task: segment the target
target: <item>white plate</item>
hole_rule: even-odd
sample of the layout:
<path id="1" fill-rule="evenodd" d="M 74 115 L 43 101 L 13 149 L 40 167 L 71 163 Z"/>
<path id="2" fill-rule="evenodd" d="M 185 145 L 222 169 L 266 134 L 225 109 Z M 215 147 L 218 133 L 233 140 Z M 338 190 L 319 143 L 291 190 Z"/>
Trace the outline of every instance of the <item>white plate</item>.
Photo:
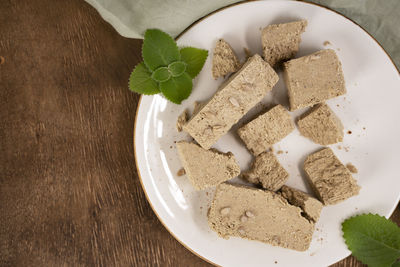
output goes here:
<path id="1" fill-rule="evenodd" d="M 187 45 L 208 49 L 210 54 L 202 71 L 195 81 L 192 96 L 181 105 L 172 104 L 159 95 L 142 97 L 138 110 L 135 127 L 135 149 L 137 164 L 144 190 L 157 216 L 176 239 L 197 255 L 215 264 L 226 266 L 265 266 L 273 264 L 279 266 L 326 266 L 344 258 L 350 254 L 343 241 L 341 233 L 341 222 L 350 216 L 364 212 L 376 213 L 389 217 L 399 201 L 400 181 L 400 121 L 400 83 L 398 71 L 380 45 L 355 23 L 330 10 L 309 3 L 286 1 L 260 1 L 245 3 L 229 7 L 207 17 L 188 29 L 178 40 L 178 45 Z M 337 205 L 324 207 L 309 250 L 305 252 L 298 252 L 258 242 L 235 238 L 223 240 L 208 228 L 206 215 L 214 190 L 195 191 L 185 176 L 175 175 L 181 167 L 174 142 L 189 137 L 184 133 L 177 133 L 175 126 L 178 115 L 186 108 L 192 109 L 193 101 L 205 100 L 211 97 L 222 80 L 214 81 L 211 76 L 211 52 L 217 39 L 222 37 L 229 42 L 242 59 L 244 58 L 243 46 L 261 54 L 260 29 L 268 24 L 292 21 L 298 19 L 307 19 L 309 24 L 303 36 L 298 57 L 325 48 L 334 48 L 342 62 L 348 94 L 328 101 L 329 105 L 341 119 L 346 130 L 353 133 L 345 135 L 343 143 L 330 146 L 343 163 L 352 162 L 360 172 L 354 176 L 362 187 L 360 194 Z M 305 156 L 320 147 L 302 136 L 296 130 L 274 147 L 276 151 L 281 150 L 286 152 L 277 156 L 290 175 L 288 185 L 310 191 L 301 175 L 300 166 Z M 231 131 L 216 143 L 215 147 L 223 151 L 232 151 L 238 159 L 242 170 L 246 169 L 251 159 L 250 154 Z M 278 84 L 262 102 L 269 105 L 274 101 L 286 104 L 287 99 L 282 77 Z M 291 113 L 294 118 L 306 110 Z M 260 105 L 249 113 L 253 114 L 261 109 Z M 323 46 L 324 41 L 328 41 L 333 45 Z"/>

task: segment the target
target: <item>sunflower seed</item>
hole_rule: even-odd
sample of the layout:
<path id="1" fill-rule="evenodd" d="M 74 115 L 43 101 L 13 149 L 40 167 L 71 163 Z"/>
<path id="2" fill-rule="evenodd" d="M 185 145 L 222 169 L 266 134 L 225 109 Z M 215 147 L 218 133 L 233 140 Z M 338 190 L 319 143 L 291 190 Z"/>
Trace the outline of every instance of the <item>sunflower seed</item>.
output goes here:
<path id="1" fill-rule="evenodd" d="M 223 215 L 228 215 L 231 209 L 230 207 L 224 207 L 226 208 L 222 208 L 220 211 L 220 214 Z"/>
<path id="2" fill-rule="evenodd" d="M 230 97 L 229 100 L 232 105 L 236 107 L 240 107 L 239 103 L 234 97 Z"/>
<path id="3" fill-rule="evenodd" d="M 211 129 L 215 130 L 219 130 L 225 127 L 224 125 L 215 125 L 211 127 L 213 128 Z"/>
<path id="4" fill-rule="evenodd" d="M 210 111 L 206 111 L 202 112 L 204 116 L 215 116 L 216 114 Z"/>
<path id="5" fill-rule="evenodd" d="M 247 217 L 252 218 L 256 216 L 250 211 L 246 211 L 245 214 Z"/>
<path id="6" fill-rule="evenodd" d="M 311 58 L 311 60 L 315 60 L 320 59 L 320 56 L 318 55 L 312 55 Z"/>

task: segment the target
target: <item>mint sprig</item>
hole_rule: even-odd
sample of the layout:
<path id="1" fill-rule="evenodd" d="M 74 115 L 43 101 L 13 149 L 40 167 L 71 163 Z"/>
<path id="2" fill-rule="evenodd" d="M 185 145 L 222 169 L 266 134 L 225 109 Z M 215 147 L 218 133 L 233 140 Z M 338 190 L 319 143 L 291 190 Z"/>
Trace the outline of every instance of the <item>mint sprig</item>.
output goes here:
<path id="1" fill-rule="evenodd" d="M 356 258 L 365 264 L 372 267 L 380 267 L 397 266 L 400 264 L 396 260 L 400 258 L 400 229 L 396 224 L 382 216 L 370 214 L 363 214 L 348 219 L 343 222 L 342 225 L 343 236 L 348 247 Z"/>
<path id="2" fill-rule="evenodd" d="M 209 51 L 191 47 L 186 47 L 179 49 L 173 38 L 161 30 L 155 29 L 150 29 L 145 32 L 142 50 L 143 61 L 136 66 L 130 76 L 129 83 L 130 90 L 142 94 L 149 95 L 156 94 L 161 92 L 167 99 L 174 103 L 179 104 L 184 100 L 188 98 L 192 90 L 193 84 L 192 79 L 196 77 L 203 67 Z"/>

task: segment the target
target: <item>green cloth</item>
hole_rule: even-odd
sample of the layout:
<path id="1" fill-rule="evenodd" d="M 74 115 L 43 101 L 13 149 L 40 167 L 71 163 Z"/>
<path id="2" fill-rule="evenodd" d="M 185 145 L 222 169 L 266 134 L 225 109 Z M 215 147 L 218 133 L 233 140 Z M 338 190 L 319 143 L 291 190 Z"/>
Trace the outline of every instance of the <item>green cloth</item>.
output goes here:
<path id="1" fill-rule="evenodd" d="M 361 26 L 373 36 L 377 39 L 377 40 L 390 55 L 399 69 L 400 67 L 400 0 L 312 0 L 312 2 L 326 6 L 342 14 L 351 19 Z"/>
<path id="2" fill-rule="evenodd" d="M 143 38 L 143 34 L 146 29 L 153 28 L 158 28 L 168 33 L 173 36 L 176 36 L 192 23 L 202 17 L 217 9 L 239 1 L 237 0 L 85 0 L 90 4 L 95 7 L 103 18 L 108 22 L 124 37 L 137 38 Z"/>
<path id="3" fill-rule="evenodd" d="M 176 36 L 192 23 L 198 19 L 219 8 L 240 1 L 234 0 L 85 0 L 97 9 L 103 18 L 107 21 L 123 36 L 133 38 L 141 38 L 145 30 L 149 28 L 158 28 L 163 30 L 174 36 Z M 397 66 L 400 67 L 400 50 L 399 46 L 400 38 L 400 0 L 310 0 L 309 2 L 317 3 L 328 7 L 337 11 L 350 18 L 359 24 L 378 40 L 383 47 L 391 56 Z"/>

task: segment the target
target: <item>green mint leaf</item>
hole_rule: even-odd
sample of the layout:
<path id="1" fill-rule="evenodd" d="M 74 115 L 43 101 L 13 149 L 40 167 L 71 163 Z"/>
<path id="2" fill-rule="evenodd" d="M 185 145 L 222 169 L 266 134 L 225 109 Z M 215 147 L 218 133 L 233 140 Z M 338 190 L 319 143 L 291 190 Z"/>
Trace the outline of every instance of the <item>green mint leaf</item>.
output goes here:
<path id="1" fill-rule="evenodd" d="M 150 29 L 145 32 L 143 44 L 142 49 L 142 54 L 145 65 L 152 71 L 156 70 L 160 67 L 167 66 L 172 62 L 180 60 L 180 55 L 179 50 L 176 43 L 173 38 L 166 33 L 160 30 L 156 29 Z"/>
<path id="2" fill-rule="evenodd" d="M 160 92 L 158 85 L 151 77 L 151 73 L 146 67 L 143 62 L 140 62 L 134 69 L 130 76 L 129 83 L 129 89 L 132 91 L 139 93 L 139 94 L 150 95 L 156 94 Z"/>
<path id="3" fill-rule="evenodd" d="M 177 77 L 181 75 L 185 72 L 187 64 L 184 62 L 180 61 L 176 61 L 168 65 L 168 69 L 171 74 L 173 77 Z"/>
<path id="4" fill-rule="evenodd" d="M 201 49 L 190 47 L 186 47 L 179 50 L 176 43 L 173 38 L 163 31 L 156 29 L 148 29 L 145 33 L 142 49 L 143 62 L 137 65 L 130 76 L 129 85 L 130 90 L 142 94 L 150 95 L 162 92 L 165 97 L 173 103 L 180 104 L 183 100 L 188 98 L 192 90 L 193 84 L 192 79 L 197 76 L 203 67 L 208 55 L 208 51 Z"/>
<path id="5" fill-rule="evenodd" d="M 171 76 L 170 72 L 167 67 L 161 67 L 157 69 L 152 73 L 152 79 L 158 82 L 163 82 L 169 80 Z"/>
<path id="6" fill-rule="evenodd" d="M 193 78 L 195 78 L 199 73 L 203 67 L 208 55 L 208 51 L 207 50 L 190 47 L 185 47 L 181 49 L 180 50 L 181 60 L 185 62 L 187 65 L 186 72 Z"/>
<path id="7" fill-rule="evenodd" d="M 362 262 L 372 267 L 382 267 L 391 266 L 400 256 L 400 229 L 396 224 L 389 220 L 378 215 L 368 214 L 364 214 L 347 219 L 342 224 L 343 236 L 348 247 L 356 258 Z"/>
<path id="8" fill-rule="evenodd" d="M 165 82 L 160 83 L 160 89 L 163 94 L 167 99 L 176 104 L 180 104 L 184 99 L 188 98 L 192 90 L 192 79 L 187 73 L 183 73 L 181 76 L 177 77 L 171 77 L 171 79 Z"/>

